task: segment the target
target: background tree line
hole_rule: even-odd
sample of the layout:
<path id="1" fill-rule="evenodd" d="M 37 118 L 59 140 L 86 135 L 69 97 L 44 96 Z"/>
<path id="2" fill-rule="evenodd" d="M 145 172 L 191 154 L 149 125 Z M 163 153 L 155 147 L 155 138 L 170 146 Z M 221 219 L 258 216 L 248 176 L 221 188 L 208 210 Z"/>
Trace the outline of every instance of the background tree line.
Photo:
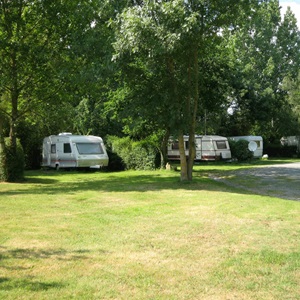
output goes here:
<path id="1" fill-rule="evenodd" d="M 204 134 L 237 135 L 262 135 L 266 144 L 278 141 L 282 135 L 299 135 L 299 58 L 300 37 L 295 17 L 290 9 L 281 20 L 278 0 L 259 1 L 255 0 L 235 1 L 229 0 L 149 1 L 126 0 L 56 1 L 0 0 L 0 151 L 5 148 L 12 157 L 17 157 L 17 138 L 22 142 L 27 168 L 39 167 L 42 137 L 64 131 L 80 134 L 92 134 L 101 136 L 111 143 L 115 139 L 105 137 L 116 136 L 141 142 L 147 140 L 161 155 L 162 166 L 165 162 L 165 151 L 167 140 L 170 134 L 178 138 L 181 151 L 181 180 L 192 180 L 193 159 L 186 160 L 183 150 L 183 134 L 190 134 L 190 145 L 194 144 L 194 133 Z M 190 158 L 195 157 L 194 148 L 190 146 Z M 10 138 L 4 143 L 4 137 Z"/>

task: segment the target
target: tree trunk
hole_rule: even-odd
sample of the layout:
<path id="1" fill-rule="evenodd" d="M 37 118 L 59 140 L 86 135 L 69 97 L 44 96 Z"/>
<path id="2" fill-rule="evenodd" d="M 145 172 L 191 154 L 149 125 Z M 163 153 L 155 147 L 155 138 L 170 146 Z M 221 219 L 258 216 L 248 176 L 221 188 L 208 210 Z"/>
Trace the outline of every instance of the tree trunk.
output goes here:
<path id="1" fill-rule="evenodd" d="M 5 145 L 3 133 L 3 124 L 1 119 L 0 121 L 0 160 L 3 159 L 2 158 L 2 154 L 4 150 Z M 1 161 L 0 162 L 0 166 L 1 165 Z"/>
<path id="2" fill-rule="evenodd" d="M 181 174 L 181 181 L 186 181 L 188 180 L 187 171 L 187 159 L 185 153 L 184 140 L 183 136 L 183 132 L 182 129 L 179 133 L 178 137 L 179 147 L 180 158 Z M 167 67 L 169 75 L 171 80 L 172 90 L 172 95 L 175 103 L 177 103 L 179 107 L 180 106 L 180 102 L 179 104 L 180 99 L 178 95 L 178 90 L 175 73 L 175 69 L 174 62 L 173 58 L 169 57 L 167 59 Z"/>
<path id="3" fill-rule="evenodd" d="M 191 58 L 189 81 L 190 81 L 189 86 L 191 90 L 190 93 L 191 97 L 189 98 L 190 102 L 189 104 L 190 113 L 189 142 L 189 157 L 188 161 L 187 170 L 188 180 L 192 182 L 192 176 L 194 161 L 196 154 L 195 135 L 197 115 L 199 99 L 199 88 L 198 86 L 199 82 L 199 78 L 198 74 L 199 70 L 198 65 L 198 50 L 196 45 L 193 50 L 193 54 Z"/>
<path id="4" fill-rule="evenodd" d="M 187 165 L 187 172 L 188 180 L 191 181 L 192 181 L 192 176 L 194 161 L 196 155 L 195 140 L 195 132 L 194 134 L 190 132 L 189 139 L 189 157 Z"/>
<path id="5" fill-rule="evenodd" d="M 0 178 L 1 176 L 0 180 L 3 180 L 5 175 L 5 170 L 3 169 L 4 165 L 4 163 L 5 157 L 4 159 L 5 142 L 3 132 L 3 114 L 1 117 L 1 111 L 0 114 Z"/>
<path id="6" fill-rule="evenodd" d="M 183 133 L 181 132 L 178 137 L 179 147 L 180 158 L 181 174 L 181 181 L 188 181 L 188 177 L 187 160 L 185 152 L 184 141 Z"/>
<path id="7" fill-rule="evenodd" d="M 166 131 L 162 140 L 160 154 L 161 152 L 161 168 L 165 168 L 167 163 L 167 151 L 168 141 L 170 134 L 170 132 L 169 127 Z"/>
<path id="8" fill-rule="evenodd" d="M 11 92 L 11 114 L 10 127 L 10 131 L 11 149 L 13 153 L 16 153 L 17 146 L 16 145 L 16 127 L 18 119 L 18 100 L 19 96 L 18 83 L 18 71 L 17 64 L 16 53 L 13 51 L 11 55 L 12 64 L 11 68 L 12 70 L 12 84 L 10 94 Z"/>

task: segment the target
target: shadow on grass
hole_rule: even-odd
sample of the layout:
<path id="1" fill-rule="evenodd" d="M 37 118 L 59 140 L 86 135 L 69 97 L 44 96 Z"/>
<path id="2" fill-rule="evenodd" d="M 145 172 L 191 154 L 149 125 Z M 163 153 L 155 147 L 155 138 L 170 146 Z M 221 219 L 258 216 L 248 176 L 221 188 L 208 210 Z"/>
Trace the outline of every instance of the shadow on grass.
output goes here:
<path id="1" fill-rule="evenodd" d="M 101 172 L 93 173 L 57 171 L 31 171 L 27 173 L 25 185 L 30 183 L 30 188 L 19 185 L 13 190 L 8 190 L 0 191 L 0 195 L 18 195 L 29 194 L 33 195 L 72 194 L 91 191 L 108 192 L 141 192 L 165 190 L 201 190 L 225 192 L 236 192 L 244 194 L 255 194 L 275 197 L 291 200 L 298 200 L 300 192 L 298 185 L 300 178 L 300 170 L 292 165 L 286 164 L 279 167 L 268 166 L 258 164 L 258 167 L 252 164 L 239 165 L 238 168 L 228 163 L 223 165 L 209 164 L 196 165 L 192 182 L 180 182 L 180 173 L 172 171 L 170 173 L 162 172 L 135 172 L 105 173 Z M 272 193 L 274 189 L 276 193 Z"/>
<path id="2" fill-rule="evenodd" d="M 300 164 L 284 164 L 282 165 L 274 165 L 255 168 L 243 168 L 232 170 L 221 171 L 217 169 L 211 170 L 206 173 L 207 176 L 217 181 L 237 189 L 250 192 L 248 193 L 270 196 L 290 200 L 300 200 L 300 187 L 299 183 L 300 179 Z"/>
<path id="3" fill-rule="evenodd" d="M 52 289 L 63 288 L 64 284 L 55 281 L 45 282 L 37 280 L 30 276 L 25 278 L 20 278 L 0 277 L 0 290 L 6 291 L 19 290 L 24 290 L 32 292 L 35 291 L 46 291 Z M 40 251 L 29 249 L 13 249 L 9 250 L 4 247 L 0 247 L 0 267 L 11 270 L 23 270 L 27 268 L 17 266 L 19 267 L 14 267 L 10 265 L 6 265 L 5 262 L 6 260 L 17 259 L 37 259 L 48 258 L 55 255 L 62 255 L 62 251 Z"/>
<path id="4" fill-rule="evenodd" d="M 32 249 L 28 248 L 23 249 L 19 248 L 15 249 L 9 249 L 5 247 L 0 247 L 0 266 L 5 269 L 10 270 L 27 270 L 23 267 L 19 267 L 20 263 L 17 263 L 18 267 L 13 267 L 10 260 L 16 261 L 20 260 L 33 261 L 44 259 L 51 259 L 69 261 L 73 261 L 87 259 L 90 252 L 89 250 L 83 249 L 78 250 L 74 251 L 69 251 L 61 249 L 55 250 L 51 249 L 45 250 Z M 61 282 L 51 281 L 44 282 L 31 277 L 22 278 L 18 278 L 0 277 L 0 290 L 4 290 L 8 291 L 10 290 L 19 289 L 29 291 L 46 291 L 50 289 L 57 288 L 61 288 L 65 286 Z"/>
<path id="5" fill-rule="evenodd" d="M 0 277 L 0 290 L 11 291 L 15 289 L 21 290 L 32 291 L 30 292 L 37 291 L 46 291 L 53 288 L 58 289 L 56 288 L 61 288 L 65 285 L 59 282 L 42 282 L 34 280 L 27 278 L 26 279 L 14 278 Z"/>
<path id="6" fill-rule="evenodd" d="M 58 249 L 54 250 L 54 249 L 43 250 L 28 248 L 24 248 L 8 249 L 5 247 L 0 247 L 0 261 L 1 263 L 6 260 L 11 259 L 46 259 L 53 258 L 59 260 L 64 260 L 69 261 L 86 259 L 90 251 L 85 249 L 82 249 L 73 251 L 69 251 L 62 249 Z"/>
<path id="7" fill-rule="evenodd" d="M 117 173 L 107 173 L 103 174 L 99 173 L 90 177 L 86 173 L 82 176 L 77 173 L 57 173 L 58 179 L 46 177 L 50 175 L 45 175 L 39 172 L 36 173 L 37 178 L 32 174 L 26 178 L 26 183 L 32 185 L 29 189 L 27 186 L 19 185 L 13 190 L 8 189 L 0 192 L 0 197 L 3 195 L 36 195 L 69 194 L 73 194 L 86 191 L 113 192 L 141 192 L 165 190 L 175 190 L 179 189 L 192 190 L 217 190 L 219 191 L 226 190 L 226 186 L 219 183 L 214 182 L 204 174 L 204 176 L 200 173 L 196 172 L 192 182 L 180 182 L 180 176 L 179 172 L 170 172 L 170 176 L 166 176 L 166 173 L 160 174 L 156 172 L 146 174 L 142 174 L 137 171 L 135 174 L 131 173 L 127 177 L 125 171 L 123 174 Z M 67 176 L 71 179 L 74 174 L 74 181 L 67 181 L 61 180 L 62 176 Z"/>
<path id="8" fill-rule="evenodd" d="M 28 177 L 27 179 L 26 177 L 23 183 L 38 184 L 47 185 L 51 185 L 56 183 L 60 181 L 59 180 L 54 178 L 50 178 L 34 177 Z"/>

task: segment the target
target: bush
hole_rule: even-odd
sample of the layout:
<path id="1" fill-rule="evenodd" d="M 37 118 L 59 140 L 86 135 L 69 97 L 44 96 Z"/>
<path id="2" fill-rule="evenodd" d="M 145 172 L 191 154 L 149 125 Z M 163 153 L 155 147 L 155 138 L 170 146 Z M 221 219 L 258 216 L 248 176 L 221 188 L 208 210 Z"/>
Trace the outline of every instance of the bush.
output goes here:
<path id="1" fill-rule="evenodd" d="M 16 154 L 14 151 L 13 151 L 10 140 L 11 139 L 7 138 L 5 140 L 5 146 L 1 155 L 0 160 L 0 179 L 1 181 L 12 182 L 20 181 L 24 179 L 24 154 L 23 149 L 18 139 L 17 144 Z"/>
<path id="2" fill-rule="evenodd" d="M 137 142 L 132 140 L 128 137 L 121 138 L 113 136 L 109 136 L 108 139 L 108 150 L 110 154 L 110 163 L 108 164 L 113 164 L 115 169 L 119 166 L 119 170 L 123 168 L 125 169 L 144 170 L 154 170 L 157 166 L 157 151 L 156 147 L 147 141 L 139 141 Z M 118 164 L 115 163 L 119 160 Z M 111 162 L 111 157 L 113 159 Z"/>
<path id="3" fill-rule="evenodd" d="M 240 140 L 236 141 L 229 141 L 232 157 L 237 159 L 239 161 L 244 161 L 251 160 L 253 157 L 253 152 L 251 152 L 248 148 L 248 146 L 249 142 L 245 140 Z"/>
<path id="4" fill-rule="evenodd" d="M 268 153 L 269 156 L 274 157 L 291 157 L 298 156 L 299 158 L 299 154 L 297 151 L 297 146 L 283 146 L 280 144 L 268 144 L 265 148 L 265 152 Z"/>
<path id="5" fill-rule="evenodd" d="M 116 153 L 112 151 L 110 147 L 107 147 L 107 153 L 109 157 L 109 163 L 107 167 L 105 169 L 109 171 L 121 171 L 125 170 L 125 166 L 121 157 Z"/>

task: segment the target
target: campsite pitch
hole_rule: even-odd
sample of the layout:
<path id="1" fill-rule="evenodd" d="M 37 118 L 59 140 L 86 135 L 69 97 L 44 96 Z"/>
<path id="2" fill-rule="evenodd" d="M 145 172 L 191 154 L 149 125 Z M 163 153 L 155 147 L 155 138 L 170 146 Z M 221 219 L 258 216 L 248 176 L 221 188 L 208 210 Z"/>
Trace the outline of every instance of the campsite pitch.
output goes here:
<path id="1" fill-rule="evenodd" d="M 195 174 L 193 183 L 180 183 L 178 171 L 128 171 L 116 173 L 89 173 L 42 171 L 26 172 L 26 182 L 19 184 L 10 183 L 0 184 L 0 299 L 192 299 L 299 299 L 300 271 L 300 218 L 298 201 L 288 201 L 272 196 L 260 195 L 251 191 L 212 180 L 207 174 L 224 174 L 243 168 L 227 165 L 204 165 L 195 167 Z"/>

